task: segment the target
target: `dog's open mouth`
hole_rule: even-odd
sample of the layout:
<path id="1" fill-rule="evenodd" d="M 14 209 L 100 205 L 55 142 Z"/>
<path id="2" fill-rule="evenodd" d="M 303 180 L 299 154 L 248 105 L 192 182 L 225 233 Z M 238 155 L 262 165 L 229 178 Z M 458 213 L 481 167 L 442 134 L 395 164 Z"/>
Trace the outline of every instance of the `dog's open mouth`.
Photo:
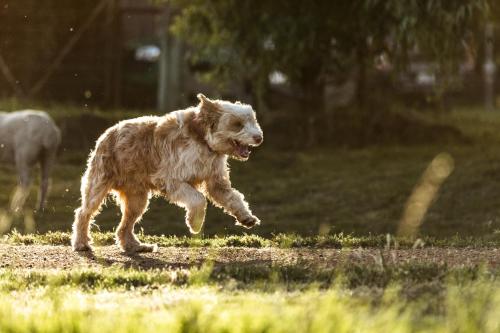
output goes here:
<path id="1" fill-rule="evenodd" d="M 242 143 L 236 140 L 232 140 L 232 144 L 234 147 L 236 153 L 239 157 L 243 158 L 247 158 L 249 157 L 251 152 L 250 150 L 250 146 Z"/>

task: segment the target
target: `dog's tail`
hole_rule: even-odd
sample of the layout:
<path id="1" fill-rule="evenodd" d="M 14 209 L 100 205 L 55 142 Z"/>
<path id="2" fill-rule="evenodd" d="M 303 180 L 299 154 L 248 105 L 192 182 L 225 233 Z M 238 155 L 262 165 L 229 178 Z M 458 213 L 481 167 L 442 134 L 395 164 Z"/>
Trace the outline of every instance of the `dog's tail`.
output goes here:
<path id="1" fill-rule="evenodd" d="M 105 183 L 119 175 L 119 169 L 117 165 L 114 153 L 117 134 L 115 128 L 111 127 L 103 134 L 98 139 L 96 143 L 95 149 L 91 152 L 87 161 L 87 166 L 84 174 L 82 177 L 81 187 L 82 201 L 86 199 L 91 188 L 91 183 Z"/>

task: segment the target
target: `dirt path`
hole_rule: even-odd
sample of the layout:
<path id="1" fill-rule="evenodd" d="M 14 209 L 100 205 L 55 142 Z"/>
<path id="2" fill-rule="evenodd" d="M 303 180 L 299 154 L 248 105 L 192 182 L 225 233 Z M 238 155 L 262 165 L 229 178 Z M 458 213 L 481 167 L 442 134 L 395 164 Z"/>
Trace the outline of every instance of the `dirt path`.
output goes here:
<path id="1" fill-rule="evenodd" d="M 148 253 L 133 255 L 124 254 L 115 246 L 96 247 L 94 253 L 74 253 L 69 246 L 33 245 L 16 245 L 0 244 L 0 268 L 23 269 L 57 269 L 94 268 L 113 265 L 143 269 L 155 268 L 184 267 L 198 265 L 206 260 L 211 260 L 220 265 L 232 263 L 254 265 L 278 265 L 297 264 L 327 266 L 333 266 L 343 263 L 354 263 L 370 265 L 379 265 L 383 256 L 386 264 L 419 263 L 445 263 L 449 266 L 473 266 L 479 264 L 485 264 L 491 267 L 500 267 L 500 249 L 476 249 L 432 248 L 396 250 L 360 249 L 339 250 L 335 249 L 286 249 L 264 248 L 260 249 L 242 248 L 160 248 L 158 253 Z"/>

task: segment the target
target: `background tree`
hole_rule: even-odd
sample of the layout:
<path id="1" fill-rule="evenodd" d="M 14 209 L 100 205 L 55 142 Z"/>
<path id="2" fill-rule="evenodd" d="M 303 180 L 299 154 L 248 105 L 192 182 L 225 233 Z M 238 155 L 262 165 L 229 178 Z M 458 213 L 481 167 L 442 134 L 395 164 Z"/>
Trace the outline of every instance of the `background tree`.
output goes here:
<path id="1" fill-rule="evenodd" d="M 253 91 L 260 101 L 268 88 L 268 77 L 274 71 L 280 71 L 285 75 L 301 109 L 308 114 L 310 124 L 314 124 L 324 108 L 324 90 L 328 80 L 356 70 L 357 101 L 363 107 L 366 97 L 366 73 L 372 68 L 375 57 L 383 52 L 389 54 L 393 63 L 404 64 L 408 58 L 408 54 L 417 44 L 420 51 L 431 60 L 439 62 L 441 70 L 447 71 L 456 66 L 463 52 L 463 41 L 469 31 L 473 31 L 481 22 L 488 9 L 488 0 L 463 1 L 459 0 L 342 0 L 338 1 L 322 0 L 315 1 L 299 0 L 294 1 L 282 0 L 271 1 L 261 0 L 244 1 L 235 0 L 206 1 L 202 0 L 175 0 L 174 4 L 181 9 L 172 27 L 174 33 L 186 40 L 193 46 L 193 61 L 209 60 L 213 66 L 206 76 L 209 80 L 221 82 L 246 80 L 253 83 Z"/>

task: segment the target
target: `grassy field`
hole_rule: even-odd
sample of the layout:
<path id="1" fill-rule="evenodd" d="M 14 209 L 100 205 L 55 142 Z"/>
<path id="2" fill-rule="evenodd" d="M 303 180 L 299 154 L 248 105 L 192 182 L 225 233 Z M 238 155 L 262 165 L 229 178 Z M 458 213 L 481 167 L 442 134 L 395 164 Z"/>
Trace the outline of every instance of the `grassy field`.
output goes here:
<path id="1" fill-rule="evenodd" d="M 500 230 L 500 203 L 497 195 L 500 189 L 500 151 L 494 144 L 459 147 L 377 147 L 360 150 L 320 150 L 304 152 L 288 152 L 262 149 L 256 152 L 247 163 L 232 162 L 232 177 L 235 187 L 245 193 L 255 214 L 261 218 L 263 224 L 250 232 L 264 236 L 286 232 L 307 235 L 329 232 L 361 235 L 395 233 L 400 222 L 407 201 L 415 186 L 433 158 L 440 152 L 448 152 L 454 158 L 454 171 L 444 183 L 428 213 L 421 229 L 423 235 L 445 237 L 461 234 L 491 237 Z M 71 228 L 73 210 L 79 205 L 80 176 L 84 169 L 83 157 L 75 162 L 75 157 L 62 155 L 54 174 L 47 212 L 35 216 L 35 230 L 42 233 L 51 230 L 67 231 Z M 152 203 L 141 225 L 147 234 L 188 235 L 183 219 L 184 211 L 157 198 Z M 233 226 L 233 220 L 218 209 L 209 207 L 205 230 L 206 235 L 242 234 L 246 231 Z M 16 183 L 14 170 L 2 166 L 0 170 L 0 207 L 7 207 L 11 191 Z M 119 211 L 112 201 L 96 219 L 101 231 L 109 231 L 116 227 L 119 220 Z M 13 219 L 13 227 L 24 231 L 24 220 L 22 216 Z M 33 207 L 36 196 L 36 186 L 34 186 L 29 206 Z"/>
<path id="2" fill-rule="evenodd" d="M 210 206 L 203 235 L 191 238 L 184 224 L 184 211 L 159 199 L 154 199 L 138 230 L 142 241 L 160 244 L 160 252 L 144 255 L 124 255 L 114 245 L 113 230 L 119 221 L 119 211 L 111 201 L 97 219 L 93 235 L 96 247 L 95 254 L 75 254 L 68 249 L 73 210 L 78 206 L 80 179 L 88 151 L 63 150 L 52 179 L 52 188 L 47 212 L 34 214 L 28 210 L 16 216 L 0 211 L 0 226 L 7 234 L 0 238 L 0 332 L 343 332 L 500 332 L 500 272 L 499 268 L 500 226 L 500 130 L 500 116 L 467 110 L 454 112 L 437 121 L 448 123 L 461 130 L 471 141 L 466 144 L 401 146 L 397 144 L 356 149 L 326 148 L 293 151 L 264 146 L 254 152 L 247 163 L 231 162 L 233 183 L 248 199 L 255 214 L 261 218 L 262 225 L 250 231 L 235 227 L 232 219 Z M 395 236 L 410 198 L 416 189 L 430 186 L 437 190 L 417 234 L 410 237 Z M 451 173 L 442 183 L 421 180 L 434 157 L 445 152 Z M 14 170 L 3 165 L 0 169 L 0 207 L 7 207 L 11 191 L 16 183 Z M 34 207 L 36 184 L 27 207 Z M 54 108 L 55 118 L 66 115 L 62 109 Z M 106 113 L 106 117 L 117 118 L 124 114 Z"/>
<path id="3" fill-rule="evenodd" d="M 200 267 L 144 271 L 129 270 L 111 267 L 98 270 L 75 270 L 64 272 L 49 270 L 0 270 L 0 331 L 7 332 L 192 332 L 498 332 L 500 328 L 500 286 L 498 280 L 499 272 L 478 267 L 453 269 L 442 266 L 411 265 L 394 268 L 347 266 L 334 270 L 328 269 L 305 272 L 304 268 L 298 267 L 277 268 L 263 273 L 249 267 L 223 271 L 213 269 L 212 264 L 208 263 Z"/>
<path id="4" fill-rule="evenodd" d="M 329 249 L 374 248 L 380 249 L 389 248 L 410 249 L 424 246 L 428 247 L 477 248 L 491 248 L 500 247 L 500 237 L 496 234 L 479 237 L 473 236 L 434 237 L 430 236 L 415 237 L 393 236 L 388 234 L 357 236 L 342 233 L 311 236 L 302 236 L 297 234 L 287 233 L 276 234 L 266 238 L 261 236 L 249 234 L 207 237 L 171 236 L 163 236 L 147 235 L 141 232 L 140 236 L 142 241 L 148 243 L 154 243 L 161 247 L 202 248 L 247 247 L 252 248 L 278 248 L 282 249 L 295 248 L 322 248 Z M 70 232 L 51 231 L 42 234 L 34 233 L 23 234 L 14 231 L 0 238 L 0 243 L 19 245 L 66 245 L 70 243 L 71 236 Z M 104 246 L 116 244 L 115 234 L 111 232 L 93 232 L 92 237 L 95 245 Z"/>
<path id="5" fill-rule="evenodd" d="M 198 239 L 179 237 L 140 236 L 145 241 L 154 241 L 161 245 L 160 252 L 144 255 L 127 255 L 111 250 L 112 234 L 93 234 L 97 247 L 94 254 L 67 254 L 69 234 L 57 232 L 39 235 L 23 235 L 14 233 L 2 238 L 0 245 L 0 332 L 231 332 L 498 332 L 500 328 L 500 277 L 499 254 L 490 265 L 481 257 L 470 263 L 472 248 L 496 254 L 498 243 L 478 243 L 476 238 L 465 239 L 453 238 L 437 241 L 429 238 L 422 242 L 374 236 L 357 237 L 338 235 L 308 237 L 283 235 L 267 238 L 255 236 L 234 236 Z M 458 247 L 463 247 L 460 258 L 454 263 L 440 256 Z M 20 252 L 24 260 L 5 265 L 14 252 Z M 422 246 L 431 250 L 431 260 L 422 261 Z M 275 259 L 265 260 L 257 255 L 262 248 Z M 144 268 L 143 262 L 160 263 L 159 268 Z M 364 260 L 355 260 L 363 251 L 363 246 L 369 253 Z M 410 256 L 395 258 L 403 247 Z M 332 251 L 339 251 L 340 260 L 331 260 Z M 31 251 L 36 251 L 31 260 L 24 257 Z M 46 266 L 47 262 L 55 260 L 54 266 Z M 182 259 L 176 258 L 173 253 L 181 254 Z"/>
<path id="6" fill-rule="evenodd" d="M 329 233 L 362 235 L 396 233 L 409 198 L 434 157 L 441 153 L 449 154 L 454 171 L 444 182 L 426 215 L 420 230 L 421 235 L 437 237 L 450 237 L 458 234 L 485 237 L 500 237 L 500 202 L 497 195 L 500 190 L 500 130 L 500 115 L 467 109 L 455 111 L 430 121 L 451 125 L 461 130 L 470 142 L 463 144 L 401 146 L 396 142 L 388 146 L 375 146 L 359 149 L 328 148 L 304 149 L 291 151 L 264 145 L 254 151 L 247 163 L 231 162 L 233 185 L 245 194 L 254 212 L 262 221 L 262 225 L 250 232 L 264 237 L 281 233 L 295 233 L 306 236 Z M 47 211 L 42 214 L 12 217 L 10 229 L 15 228 L 22 232 L 26 230 L 40 232 L 69 230 L 73 219 L 73 210 L 79 206 L 80 177 L 84 170 L 85 160 L 90 148 L 61 151 L 59 162 L 53 174 L 52 187 Z M 146 234 L 161 235 L 188 235 L 183 210 L 156 197 L 152 203 L 141 224 Z M 210 205 L 204 232 L 207 236 L 241 235 L 246 231 L 234 226 L 234 220 Z M 57 105 L 45 107 L 57 119 L 85 114 L 113 120 L 136 116 L 138 112 L 87 110 L 71 107 Z M 12 168 L 0 165 L 0 209 L 7 207 L 17 176 Z M 96 221 L 101 231 L 111 231 L 116 227 L 120 213 L 111 200 Z M 9 110 L 27 107 L 14 100 L 0 101 L 0 108 Z M 35 184 L 27 207 L 34 207 L 36 196 Z M 273 133 L 265 133 L 271 142 Z"/>

